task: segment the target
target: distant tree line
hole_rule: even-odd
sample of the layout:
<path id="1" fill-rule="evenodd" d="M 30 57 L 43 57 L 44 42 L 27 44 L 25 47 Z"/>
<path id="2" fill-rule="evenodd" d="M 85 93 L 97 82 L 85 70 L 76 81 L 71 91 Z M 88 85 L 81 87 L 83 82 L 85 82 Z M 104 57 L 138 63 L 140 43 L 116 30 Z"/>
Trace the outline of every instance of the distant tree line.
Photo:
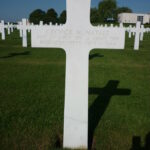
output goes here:
<path id="1" fill-rule="evenodd" d="M 64 24 L 66 21 L 66 11 L 64 10 L 60 15 L 59 17 L 57 13 L 52 7 L 51 9 L 50 9 L 46 12 L 40 9 L 37 9 L 32 12 L 29 16 L 29 18 L 30 22 L 35 24 L 39 24 L 40 21 L 43 21 L 45 25 L 46 24 L 49 24 L 51 22 L 53 24 L 59 23 Z"/>
<path id="2" fill-rule="evenodd" d="M 103 0 L 99 3 L 98 8 L 91 8 L 91 23 L 104 23 L 109 21 L 113 22 L 117 22 L 118 20 L 118 14 L 121 13 L 125 12 L 132 13 L 132 10 L 130 8 L 126 7 L 118 7 L 117 4 L 116 0 Z M 42 21 L 46 24 L 49 24 L 51 22 L 52 24 L 56 24 L 56 23 L 60 24 L 64 24 L 66 21 L 66 10 L 62 11 L 62 12 L 59 17 L 58 14 L 53 8 L 51 8 L 46 12 L 40 9 L 37 9 L 32 12 L 29 16 L 30 23 L 31 22 L 35 24 L 39 24 L 40 21 Z"/>

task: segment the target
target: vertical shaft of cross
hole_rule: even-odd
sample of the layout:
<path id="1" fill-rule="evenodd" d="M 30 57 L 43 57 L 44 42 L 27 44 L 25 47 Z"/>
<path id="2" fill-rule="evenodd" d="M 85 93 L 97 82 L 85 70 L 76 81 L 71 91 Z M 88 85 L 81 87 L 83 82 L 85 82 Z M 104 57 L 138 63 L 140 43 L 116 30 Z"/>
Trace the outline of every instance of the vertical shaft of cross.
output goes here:
<path id="1" fill-rule="evenodd" d="M 74 27 L 79 29 L 82 28 L 87 27 L 91 25 L 90 22 L 90 10 L 91 0 L 67 0 L 67 25 L 73 28 L 74 28 Z M 84 10 L 83 8 L 84 5 Z"/>
<path id="2" fill-rule="evenodd" d="M 144 25 L 141 25 L 141 30 L 140 37 L 140 41 L 143 41 L 144 31 Z"/>
<path id="3" fill-rule="evenodd" d="M 23 47 L 27 47 L 27 33 L 26 29 L 23 29 L 23 35 L 22 39 Z M 25 25 L 26 27 L 27 21 L 26 19 L 22 19 L 22 23 L 24 27 Z"/>
<path id="4" fill-rule="evenodd" d="M 43 21 L 40 21 L 39 25 L 42 26 L 43 26 Z"/>
<path id="5" fill-rule="evenodd" d="M 8 35 L 10 35 L 10 25 L 9 21 L 7 25 Z"/>
<path id="6" fill-rule="evenodd" d="M 139 22 L 137 22 L 136 27 L 137 31 L 136 32 L 135 37 L 134 50 L 139 50 L 139 46 L 140 32 L 139 31 L 141 23 Z"/>
<path id="7" fill-rule="evenodd" d="M 67 51 L 66 66 L 66 82 L 65 97 L 65 101 L 64 122 L 64 136 L 63 147 L 66 148 L 87 148 L 88 142 L 88 60 L 89 56 L 88 52 L 86 48 L 82 46 L 77 46 L 79 47 L 74 47 Z"/>
<path id="8" fill-rule="evenodd" d="M 132 26 L 130 24 L 129 29 L 129 37 L 130 39 L 132 35 L 131 32 L 132 34 L 131 30 Z"/>
<path id="9" fill-rule="evenodd" d="M 2 27 L 1 30 L 2 36 L 2 40 L 5 40 L 5 25 L 3 19 L 1 22 Z"/>
<path id="10" fill-rule="evenodd" d="M 22 39 L 22 32 L 23 32 L 21 28 L 19 28 L 19 34 Z M 23 25 L 22 24 L 22 22 L 18 22 L 19 26 Z"/>
<path id="11" fill-rule="evenodd" d="M 11 24 L 11 32 L 13 32 L 13 24 Z"/>

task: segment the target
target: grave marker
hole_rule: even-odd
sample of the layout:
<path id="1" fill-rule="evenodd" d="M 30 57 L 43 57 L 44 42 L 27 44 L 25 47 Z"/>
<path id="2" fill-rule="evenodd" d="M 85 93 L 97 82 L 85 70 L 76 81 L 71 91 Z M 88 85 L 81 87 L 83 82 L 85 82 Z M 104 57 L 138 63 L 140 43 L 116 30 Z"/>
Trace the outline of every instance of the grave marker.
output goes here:
<path id="1" fill-rule="evenodd" d="M 48 48 L 46 47 L 57 48 L 63 48 L 66 53 L 66 70 L 65 93 L 65 99 L 64 122 L 64 133 L 63 146 L 66 148 L 88 148 L 88 76 L 89 56 L 89 51 L 95 48 L 110 49 L 124 49 L 125 41 L 125 29 L 121 28 L 95 27 L 90 24 L 90 8 L 91 0 L 67 0 L 67 23 L 62 26 L 33 26 L 31 29 L 31 41 L 32 47 L 43 47 Z"/>
<path id="2" fill-rule="evenodd" d="M 18 22 L 17 29 L 19 29 L 19 34 L 22 39 L 23 33 L 23 32 L 21 28 L 20 27 L 22 26 L 22 22 Z"/>
<path id="3" fill-rule="evenodd" d="M 11 33 L 12 32 L 13 32 L 14 27 L 12 23 L 10 26 Z"/>
<path id="4" fill-rule="evenodd" d="M 22 43 L 23 47 L 27 47 L 27 31 L 29 28 L 27 24 L 27 19 L 22 19 L 22 22 L 19 22 L 19 26 L 18 24 L 17 29 L 21 30 L 20 31 L 20 36 L 22 36 Z"/>
<path id="5" fill-rule="evenodd" d="M 5 41 L 5 25 L 3 19 L 0 24 L 0 28 L 2 36 L 1 35 L 3 41 L 4 39 Z"/>
<path id="6" fill-rule="evenodd" d="M 129 32 L 128 30 L 129 34 L 129 38 L 131 38 L 132 34 L 131 30 L 132 26 L 130 24 L 129 28 Z"/>
<path id="7" fill-rule="evenodd" d="M 7 25 L 8 35 L 10 35 L 10 23 L 8 21 Z"/>
<path id="8" fill-rule="evenodd" d="M 123 23 L 120 23 L 120 27 L 123 28 Z"/>
<path id="9" fill-rule="evenodd" d="M 110 27 L 113 27 L 113 24 L 111 24 Z"/>
<path id="10" fill-rule="evenodd" d="M 135 32 L 134 31 L 135 35 L 135 39 L 134 46 L 134 50 L 139 50 L 139 46 L 140 34 L 140 28 L 141 22 L 137 22 Z"/>
<path id="11" fill-rule="evenodd" d="M 43 21 L 40 21 L 39 25 L 42 26 L 43 26 Z"/>
<path id="12" fill-rule="evenodd" d="M 27 47 L 27 26 L 26 28 L 27 24 L 27 20 L 26 19 L 22 19 L 22 25 L 23 23 L 22 27 L 23 35 L 22 39 L 23 47 Z"/>
<path id="13" fill-rule="evenodd" d="M 140 41 L 143 41 L 144 33 L 145 32 L 144 25 L 141 25 L 141 30 L 140 37 Z"/>

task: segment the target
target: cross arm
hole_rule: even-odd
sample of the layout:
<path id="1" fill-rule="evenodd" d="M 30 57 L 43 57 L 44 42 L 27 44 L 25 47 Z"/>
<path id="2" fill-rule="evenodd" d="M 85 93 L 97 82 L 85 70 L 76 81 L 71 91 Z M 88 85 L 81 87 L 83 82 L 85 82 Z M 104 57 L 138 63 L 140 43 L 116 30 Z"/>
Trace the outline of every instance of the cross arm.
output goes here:
<path id="1" fill-rule="evenodd" d="M 31 36 L 32 42 L 32 47 L 42 47 L 61 48 L 65 49 L 65 50 L 73 46 L 74 47 L 82 46 L 87 47 L 88 51 L 95 48 L 114 49 L 124 49 L 125 43 L 125 29 L 121 28 L 108 28 L 94 27 L 82 29 L 75 29 L 69 28 L 66 26 L 49 27 L 47 26 L 39 27 L 41 26 L 36 26 L 31 28 L 32 32 Z"/>

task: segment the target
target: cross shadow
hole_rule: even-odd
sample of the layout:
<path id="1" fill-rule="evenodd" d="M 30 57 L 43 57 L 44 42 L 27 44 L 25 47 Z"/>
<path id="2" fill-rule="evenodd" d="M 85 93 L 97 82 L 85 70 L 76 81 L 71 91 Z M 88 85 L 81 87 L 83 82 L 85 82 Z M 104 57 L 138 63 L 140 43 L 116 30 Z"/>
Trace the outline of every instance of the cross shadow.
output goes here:
<path id="1" fill-rule="evenodd" d="M 0 57 L 0 59 L 5 59 L 18 56 L 29 55 L 30 53 L 30 51 L 24 51 L 26 52 L 15 53 L 11 53 L 6 56 Z"/>
<path id="2" fill-rule="evenodd" d="M 105 87 L 101 88 L 89 88 L 89 94 L 94 94 L 98 95 L 98 96 L 90 107 L 89 110 L 89 118 L 88 125 L 89 123 L 88 134 L 89 134 L 88 141 L 88 149 L 94 149 L 92 148 L 93 138 L 94 132 L 98 124 L 101 119 L 101 118 L 105 111 L 110 101 L 112 96 L 117 95 L 121 95 L 123 96 L 132 94 L 130 89 L 118 89 L 119 81 L 115 80 L 110 80 Z"/>
<path id="3" fill-rule="evenodd" d="M 141 137 L 139 136 L 133 136 L 132 141 L 132 148 L 129 150 L 150 150 L 150 132 L 146 135 L 145 140 L 145 144 L 142 148 L 141 143 Z"/>
<path id="4" fill-rule="evenodd" d="M 105 56 L 98 53 L 94 53 L 96 54 L 90 54 L 89 57 L 90 61 L 91 60 L 97 57 L 103 57 Z"/>

